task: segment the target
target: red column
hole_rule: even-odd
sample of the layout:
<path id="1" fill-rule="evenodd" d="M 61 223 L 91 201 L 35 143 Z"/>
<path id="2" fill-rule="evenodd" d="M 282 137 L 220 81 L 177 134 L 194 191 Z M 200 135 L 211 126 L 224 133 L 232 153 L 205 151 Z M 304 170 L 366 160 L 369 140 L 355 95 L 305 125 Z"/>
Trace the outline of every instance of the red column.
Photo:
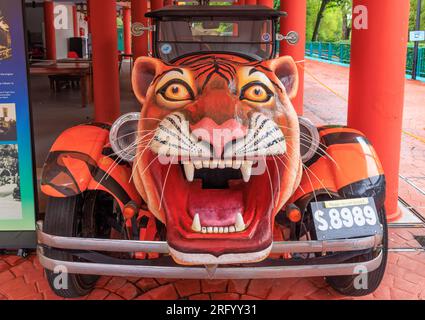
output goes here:
<path id="1" fill-rule="evenodd" d="M 123 7 L 123 17 L 124 37 L 124 53 L 127 54 L 131 54 L 131 12 L 130 8 L 125 7 L 124 9 Z"/>
<path id="2" fill-rule="evenodd" d="M 74 37 L 79 37 L 79 31 L 78 18 L 77 9 L 76 5 L 73 5 L 72 7 L 73 13 L 72 11 L 73 17 L 73 27 Z"/>
<path id="3" fill-rule="evenodd" d="M 54 23 L 54 3 L 51 1 L 44 1 L 44 23 L 45 33 L 46 55 L 47 60 L 56 60 L 56 39 Z"/>
<path id="4" fill-rule="evenodd" d="M 257 0 L 245 0 L 245 4 L 248 5 L 256 5 L 257 4 Z"/>
<path id="5" fill-rule="evenodd" d="M 151 9 L 152 11 L 162 8 L 164 5 L 164 0 L 151 0 Z"/>
<path id="6" fill-rule="evenodd" d="M 274 7 L 274 1 L 272 0 L 258 0 L 258 5 L 262 5 L 272 8 Z M 282 0 L 281 2 L 283 2 Z"/>
<path id="7" fill-rule="evenodd" d="M 405 74 L 408 29 L 409 19 L 409 1 L 403 0 L 387 0 L 383 6 L 382 2 L 374 0 L 354 0 L 353 28 L 351 54 L 348 119 L 348 125 L 361 131 L 369 138 L 376 150 L 382 162 L 387 181 L 386 204 L 387 215 L 390 221 L 399 217 L 398 208 L 398 192 L 400 151 L 404 94 Z M 356 22 L 360 17 L 356 11 L 361 9 L 360 5 L 367 8 L 367 24 L 366 29 L 356 28 Z"/>
<path id="8" fill-rule="evenodd" d="M 162 0 L 152 0 L 150 1 L 151 7 L 150 5 L 151 11 L 154 11 L 163 7 L 164 5 L 164 1 Z M 152 53 L 153 49 L 153 34 L 154 33 L 150 32 L 150 39 L 151 43 L 150 50 Z"/>
<path id="9" fill-rule="evenodd" d="M 117 35 L 116 12 L 116 0 L 90 0 L 90 11 L 92 38 L 93 62 L 93 80 L 95 113 L 95 121 L 111 123 L 120 115 L 120 95 L 118 66 Z"/>
<path id="10" fill-rule="evenodd" d="M 88 34 L 91 34 L 91 25 L 90 8 L 90 4 L 91 0 L 87 0 L 87 28 Z"/>
<path id="11" fill-rule="evenodd" d="M 148 27 L 148 19 L 144 16 L 148 10 L 148 0 L 131 0 L 131 8 L 132 24 L 138 23 L 142 23 L 144 27 Z M 146 31 L 140 36 L 132 35 L 132 47 L 134 58 L 135 59 L 141 56 L 148 56 L 148 32 Z"/>
<path id="12" fill-rule="evenodd" d="M 287 17 L 281 17 L 281 23 L 280 32 L 282 35 L 286 35 L 291 31 L 296 31 L 299 35 L 299 39 L 298 43 L 294 45 L 290 44 L 286 41 L 280 41 L 280 55 L 287 55 L 292 56 L 297 63 L 299 75 L 299 87 L 297 96 L 292 101 L 293 104 L 299 116 L 303 114 L 304 88 L 304 70 L 305 48 L 306 39 L 305 35 L 306 31 L 306 0 L 286 0 L 281 2 L 280 10 L 288 13 Z"/>

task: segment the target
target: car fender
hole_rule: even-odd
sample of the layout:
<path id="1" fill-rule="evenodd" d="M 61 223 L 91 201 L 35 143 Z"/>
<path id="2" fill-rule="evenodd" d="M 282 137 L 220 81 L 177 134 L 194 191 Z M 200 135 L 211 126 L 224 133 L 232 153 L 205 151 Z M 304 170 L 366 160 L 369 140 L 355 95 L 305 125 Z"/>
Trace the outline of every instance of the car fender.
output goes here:
<path id="1" fill-rule="evenodd" d="M 305 164 L 300 185 L 288 203 L 296 203 L 300 208 L 305 209 L 309 203 L 318 197 L 324 195 L 329 199 L 333 198 L 338 199 L 362 197 L 374 197 L 378 209 L 384 205 L 385 197 L 385 178 L 383 168 L 375 150 L 364 134 L 357 130 L 340 126 L 328 126 L 318 128 L 320 136 L 320 146 L 315 156 Z"/>
<path id="2" fill-rule="evenodd" d="M 75 196 L 89 190 L 101 190 L 109 193 L 116 198 L 121 207 L 131 201 L 140 204 L 141 200 L 131 181 L 131 165 L 114 156 L 113 152 L 109 145 L 109 134 L 110 126 L 107 124 L 95 123 L 91 123 L 70 128 L 65 131 L 57 138 L 50 151 L 43 167 L 41 183 L 41 191 L 45 194 L 52 197 L 68 197 Z"/>

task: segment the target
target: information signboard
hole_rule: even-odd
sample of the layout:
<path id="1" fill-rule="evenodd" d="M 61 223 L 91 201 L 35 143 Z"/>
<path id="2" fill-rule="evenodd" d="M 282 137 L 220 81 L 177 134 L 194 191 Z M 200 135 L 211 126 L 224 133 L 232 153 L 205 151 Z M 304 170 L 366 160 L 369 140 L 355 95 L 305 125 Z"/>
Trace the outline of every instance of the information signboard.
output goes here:
<path id="1" fill-rule="evenodd" d="M 35 227 L 36 201 L 35 195 L 32 134 L 28 87 L 28 69 L 26 51 L 23 2 L 15 0 L 0 0 L 0 249 L 21 248 L 35 247 Z"/>

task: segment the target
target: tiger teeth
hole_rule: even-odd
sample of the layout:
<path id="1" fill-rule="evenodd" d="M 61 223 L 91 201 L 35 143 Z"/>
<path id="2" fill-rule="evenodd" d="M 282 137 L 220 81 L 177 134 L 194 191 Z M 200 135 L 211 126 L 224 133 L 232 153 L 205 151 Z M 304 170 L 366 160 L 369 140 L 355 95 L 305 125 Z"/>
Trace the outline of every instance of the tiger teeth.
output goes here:
<path id="1" fill-rule="evenodd" d="M 196 232 L 201 232 L 202 230 L 202 229 L 200 221 L 199 214 L 196 214 L 194 217 L 192 225 L 192 230 Z"/>
<path id="2" fill-rule="evenodd" d="M 244 182 L 249 182 L 251 175 L 252 171 L 252 167 L 253 163 L 252 161 L 246 161 L 242 163 L 241 167 L 241 171 Z"/>
<path id="3" fill-rule="evenodd" d="M 243 217 L 241 213 L 238 213 L 236 217 L 235 226 L 237 232 L 239 232 L 245 230 L 245 225 Z"/>
<path id="4" fill-rule="evenodd" d="M 195 172 L 194 164 L 190 163 L 188 163 L 183 165 L 186 177 L 189 182 L 192 182 L 194 178 L 194 170 Z"/>
<path id="5" fill-rule="evenodd" d="M 243 217 L 241 213 L 237 213 L 235 221 L 235 225 L 234 225 L 222 227 L 213 226 L 215 227 L 209 226 L 202 226 L 201 223 L 200 219 L 199 214 L 195 214 L 192 224 L 191 229 L 197 233 L 210 234 L 216 234 L 231 233 L 245 231 L 246 227 Z"/>
<path id="6" fill-rule="evenodd" d="M 241 170 L 242 177 L 244 182 L 249 182 L 251 175 L 252 171 L 253 161 L 234 160 L 230 159 L 226 160 L 221 160 L 215 159 L 213 160 L 202 160 L 204 161 L 197 160 L 193 162 L 187 161 L 182 162 L 186 178 L 189 182 L 193 182 L 194 178 L 195 170 L 206 169 L 219 169 L 232 168 L 236 170 Z"/>

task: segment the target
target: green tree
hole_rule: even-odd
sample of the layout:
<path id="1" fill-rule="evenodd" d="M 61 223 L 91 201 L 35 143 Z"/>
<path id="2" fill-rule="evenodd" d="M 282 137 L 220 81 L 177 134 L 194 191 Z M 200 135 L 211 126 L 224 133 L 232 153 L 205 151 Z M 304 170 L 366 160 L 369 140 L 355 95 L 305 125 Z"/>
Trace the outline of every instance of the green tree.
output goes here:
<path id="1" fill-rule="evenodd" d="M 410 0 L 410 13 L 409 26 L 409 30 L 415 30 L 416 28 L 416 18 L 417 4 L 417 0 Z M 421 30 L 425 30 L 425 0 L 422 0 L 421 11 Z"/>

